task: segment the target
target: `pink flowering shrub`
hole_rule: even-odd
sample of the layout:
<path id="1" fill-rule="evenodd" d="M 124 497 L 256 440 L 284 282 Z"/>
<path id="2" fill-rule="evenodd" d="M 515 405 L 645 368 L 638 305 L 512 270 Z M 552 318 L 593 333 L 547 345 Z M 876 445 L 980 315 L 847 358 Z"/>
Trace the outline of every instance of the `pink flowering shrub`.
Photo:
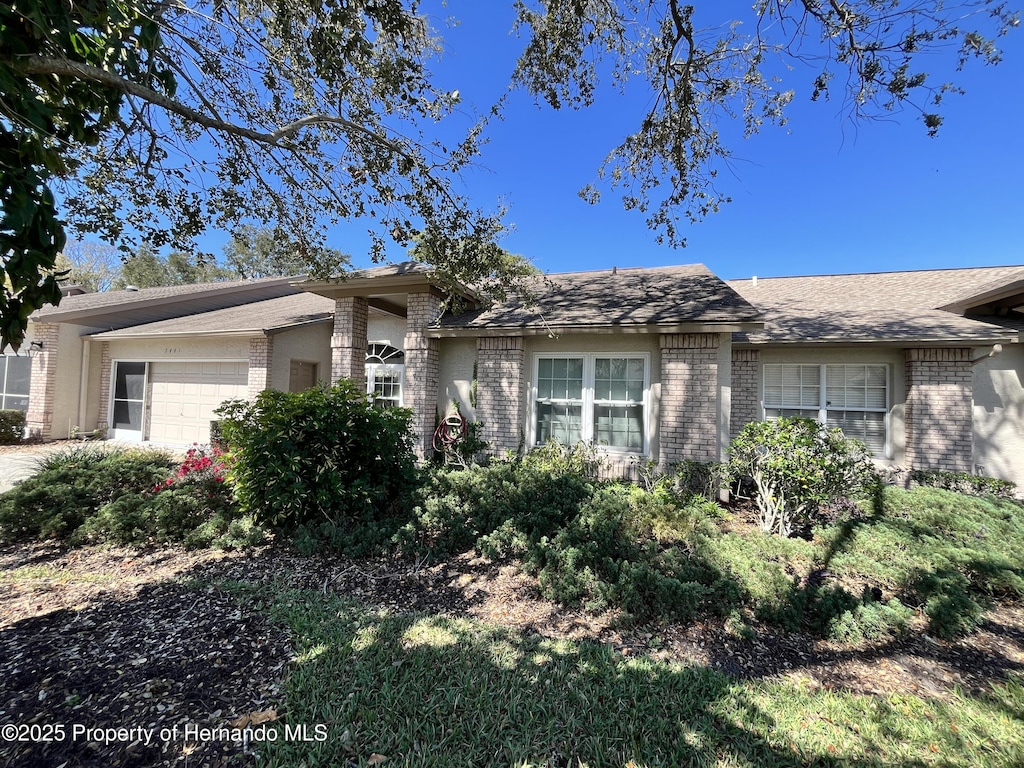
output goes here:
<path id="1" fill-rule="evenodd" d="M 158 492 L 176 485 L 186 483 L 190 484 L 223 483 L 227 470 L 222 450 L 218 446 L 208 447 L 193 443 L 186 453 L 185 458 L 178 467 L 175 474 L 156 486 L 153 490 Z"/>

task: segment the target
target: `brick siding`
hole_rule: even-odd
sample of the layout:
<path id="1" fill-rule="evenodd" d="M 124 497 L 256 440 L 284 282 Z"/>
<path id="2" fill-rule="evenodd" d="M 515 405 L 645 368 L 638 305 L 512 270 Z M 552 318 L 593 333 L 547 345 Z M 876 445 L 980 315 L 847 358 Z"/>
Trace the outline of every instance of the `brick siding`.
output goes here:
<path id="1" fill-rule="evenodd" d="M 686 459 L 708 461 L 718 459 L 718 348 L 720 343 L 719 334 L 662 334 L 660 338 L 661 356 L 661 392 L 659 437 L 660 443 L 659 463 L 663 466 Z"/>
<path id="2" fill-rule="evenodd" d="M 334 329 L 331 342 L 332 354 L 332 383 L 342 379 L 348 379 L 361 389 L 366 389 L 366 378 L 365 373 L 367 342 L 368 303 L 366 298 L 358 297 L 342 297 L 336 299 Z"/>
<path id="3" fill-rule="evenodd" d="M 761 417 L 760 396 L 760 350 L 742 349 L 732 351 L 730 434 L 730 438 L 735 438 L 746 424 L 759 421 Z"/>
<path id="4" fill-rule="evenodd" d="M 248 361 L 248 396 L 251 400 L 271 385 L 271 374 L 273 362 L 274 341 L 273 337 L 254 337 L 250 339 Z"/>
<path id="5" fill-rule="evenodd" d="M 31 360 L 29 403 L 26 419 L 27 435 L 31 438 L 46 440 L 52 438 L 52 419 L 55 402 L 59 339 L 59 325 L 51 323 L 39 323 L 33 329 L 33 342 L 42 342 L 42 349 Z"/>
<path id="6" fill-rule="evenodd" d="M 432 439 L 436 424 L 440 361 L 440 340 L 426 336 L 424 329 L 435 323 L 441 312 L 442 298 L 434 292 L 410 293 L 407 298 L 407 331 L 404 342 L 405 352 L 405 389 L 403 395 L 404 405 L 413 410 L 414 449 L 419 459 L 429 458 L 432 454 Z"/>
<path id="7" fill-rule="evenodd" d="M 522 409 L 522 391 L 524 379 L 524 346 L 522 337 L 482 337 L 477 339 L 477 398 L 476 413 L 483 426 L 482 438 L 490 444 L 488 452 L 498 457 L 508 451 L 517 452 L 520 448 L 520 439 L 524 424 Z"/>
<path id="8" fill-rule="evenodd" d="M 968 348 L 924 348 L 904 350 L 907 393 L 905 412 L 905 455 L 907 464 L 914 469 L 932 469 L 970 472 L 973 468 L 973 419 L 972 412 L 973 390 L 972 350 Z"/>
<path id="9" fill-rule="evenodd" d="M 99 395 L 100 399 L 97 419 L 99 428 L 105 429 L 110 426 L 109 410 L 111 397 L 112 363 L 109 342 L 100 342 L 100 382 Z"/>

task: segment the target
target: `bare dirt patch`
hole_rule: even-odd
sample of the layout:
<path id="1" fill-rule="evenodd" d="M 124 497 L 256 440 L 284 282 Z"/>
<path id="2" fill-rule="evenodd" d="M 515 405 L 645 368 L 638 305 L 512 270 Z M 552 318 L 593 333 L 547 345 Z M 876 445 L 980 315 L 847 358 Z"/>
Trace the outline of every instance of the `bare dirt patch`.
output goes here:
<path id="1" fill-rule="evenodd" d="M 941 642 L 918 632 L 897 641 L 851 649 L 835 647 L 805 635 L 779 633 L 757 626 L 754 639 L 737 638 L 719 621 L 617 628 L 614 614 L 593 615 L 566 609 L 539 597 L 534 582 L 511 564 L 497 564 L 467 555 L 429 566 L 390 559 L 351 561 L 334 558 L 303 558 L 273 547 L 245 553 L 85 548 L 68 551 L 52 546 L 37 545 L 0 549 L 0 722 L 20 724 L 79 723 L 94 727 L 181 728 L 186 722 L 205 727 L 225 727 L 245 714 L 279 709 L 283 703 L 282 687 L 292 653 L 286 633 L 221 586 L 235 581 L 257 586 L 269 582 L 353 597 L 373 607 L 475 618 L 551 637 L 604 642 L 623 655 L 650 654 L 656 658 L 710 666 L 737 677 L 796 677 L 806 685 L 880 695 L 903 693 L 948 699 L 954 689 L 979 693 L 1024 667 L 1024 610 L 1018 606 L 999 606 L 975 635 L 957 642 Z M 94 741 L 0 744 L 0 766 L 50 766 L 251 765 L 258 760 L 253 752 L 231 742 L 190 742 L 185 739 L 105 745 Z"/>

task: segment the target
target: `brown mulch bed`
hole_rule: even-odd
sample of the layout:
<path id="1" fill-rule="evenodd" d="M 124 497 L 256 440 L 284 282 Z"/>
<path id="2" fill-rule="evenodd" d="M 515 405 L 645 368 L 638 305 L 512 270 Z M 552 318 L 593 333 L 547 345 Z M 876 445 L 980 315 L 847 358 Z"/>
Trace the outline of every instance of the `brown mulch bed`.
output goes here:
<path id="1" fill-rule="evenodd" d="M 430 567 L 404 561 L 303 558 L 272 547 L 241 554 L 107 548 L 61 549 L 43 544 L 0 549 L 0 724 L 162 728 L 225 727 L 247 715 L 271 717 L 283 707 L 283 682 L 292 653 L 286 632 L 215 584 L 224 582 L 281 583 L 354 597 L 369 605 L 393 610 L 465 615 L 551 637 L 604 641 L 622 655 L 640 654 L 710 666 L 739 677 L 787 676 L 810 686 L 881 695 L 899 693 L 948 698 L 957 690 L 979 693 L 1024 667 L 1024 608 L 999 606 L 976 634 L 957 642 L 941 642 L 918 632 L 898 641 L 853 649 L 836 647 L 807 636 L 777 633 L 760 626 L 750 641 L 731 634 L 719 620 L 684 626 L 657 624 L 627 630 L 615 627 L 615 614 L 592 615 L 565 609 L 538 597 L 534 583 L 513 565 L 493 563 L 466 555 Z M 228 741 L 142 740 L 101 744 L 92 733 L 72 741 L 70 737 L 48 743 L 0 742 L 0 766 L 209 766 L 258 764 L 258 755 L 246 745 Z"/>

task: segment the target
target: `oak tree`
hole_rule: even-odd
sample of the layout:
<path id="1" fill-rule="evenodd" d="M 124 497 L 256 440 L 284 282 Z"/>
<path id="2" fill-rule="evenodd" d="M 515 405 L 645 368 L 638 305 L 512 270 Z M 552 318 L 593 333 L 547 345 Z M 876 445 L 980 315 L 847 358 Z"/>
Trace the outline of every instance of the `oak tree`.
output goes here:
<path id="1" fill-rule="evenodd" d="M 60 298 L 53 263 L 69 226 L 131 247 L 139 241 L 192 253 L 196 237 L 210 226 L 234 231 L 246 224 L 279 228 L 314 274 L 330 272 L 323 250 L 324 227 L 343 218 L 370 221 L 373 258 L 384 259 L 388 241 L 418 245 L 444 276 L 505 289 L 519 278 L 494 242 L 503 230 L 501 209 L 481 209 L 456 189 L 459 172 L 478 157 L 486 120 L 502 113 L 504 99 L 455 140 L 444 124 L 460 104 L 458 91 L 448 91 L 434 79 L 428 66 L 445 43 L 415 0 L 17 0 L 0 5 L 0 257 L 5 275 L 0 303 L 0 343 L 20 343 L 31 310 Z M 756 0 L 744 19 L 724 17 L 719 3 L 691 5 L 675 0 L 513 0 L 523 49 L 511 81 L 555 109 L 591 105 L 604 81 L 650 91 L 649 110 L 636 116 L 636 127 L 609 155 L 601 171 L 608 186 L 620 188 L 625 206 L 642 211 L 661 240 L 680 245 L 679 220 L 702 218 L 728 198 L 716 188 L 717 163 L 730 155 L 717 130 L 723 120 L 741 120 L 748 134 L 783 120 L 793 90 L 776 80 L 779 60 L 811 61 L 814 96 L 839 96 L 853 117 L 911 106 L 931 133 L 941 125 L 941 99 L 958 86 L 930 81 L 919 61 L 945 50 L 961 64 L 972 58 L 998 62 L 997 37 L 1017 25 L 1017 16 L 998 0 Z M 595 202 L 602 190 L 589 186 L 582 194 Z"/>

